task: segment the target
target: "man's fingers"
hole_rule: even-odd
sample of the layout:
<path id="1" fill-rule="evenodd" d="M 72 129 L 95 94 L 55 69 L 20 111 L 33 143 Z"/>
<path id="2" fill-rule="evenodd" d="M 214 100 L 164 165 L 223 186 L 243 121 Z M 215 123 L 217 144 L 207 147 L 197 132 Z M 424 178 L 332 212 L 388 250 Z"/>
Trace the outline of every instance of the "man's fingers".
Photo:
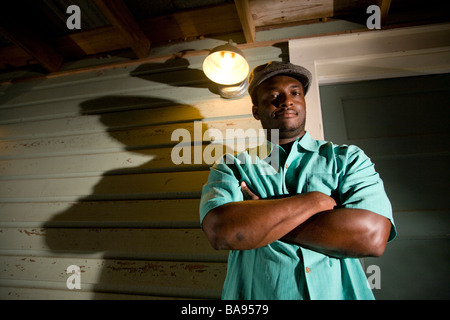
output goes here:
<path id="1" fill-rule="evenodd" d="M 241 184 L 241 189 L 243 193 L 245 201 L 246 200 L 257 200 L 260 198 L 255 194 L 253 193 L 244 181 L 242 181 Z"/>

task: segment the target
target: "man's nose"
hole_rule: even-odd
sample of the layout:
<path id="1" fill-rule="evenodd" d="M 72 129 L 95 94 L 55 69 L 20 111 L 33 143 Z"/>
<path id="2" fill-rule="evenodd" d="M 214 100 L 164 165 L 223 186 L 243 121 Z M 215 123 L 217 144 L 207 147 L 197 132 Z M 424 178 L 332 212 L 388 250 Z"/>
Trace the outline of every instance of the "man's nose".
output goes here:
<path id="1" fill-rule="evenodd" d="M 287 95 L 283 94 L 284 95 L 279 95 L 278 100 L 278 104 L 276 105 L 280 108 L 285 108 L 293 105 L 293 101 Z"/>

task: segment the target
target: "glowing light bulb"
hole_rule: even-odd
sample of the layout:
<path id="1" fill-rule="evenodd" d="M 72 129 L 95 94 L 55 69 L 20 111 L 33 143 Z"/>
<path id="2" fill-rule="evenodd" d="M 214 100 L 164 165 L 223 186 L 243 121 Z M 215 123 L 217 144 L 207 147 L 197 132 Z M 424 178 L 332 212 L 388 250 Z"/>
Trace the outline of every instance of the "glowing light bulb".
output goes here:
<path id="1" fill-rule="evenodd" d="M 220 61 L 220 65 L 223 70 L 229 70 L 233 69 L 234 65 L 235 65 L 234 60 L 234 53 L 232 52 L 221 52 L 222 58 Z"/>
<path id="2" fill-rule="evenodd" d="M 211 50 L 210 54 L 203 60 L 203 71 L 208 78 L 221 86 L 229 86 L 231 85 L 238 86 L 247 79 L 249 72 L 249 66 L 242 52 L 230 43 L 219 46 Z"/>

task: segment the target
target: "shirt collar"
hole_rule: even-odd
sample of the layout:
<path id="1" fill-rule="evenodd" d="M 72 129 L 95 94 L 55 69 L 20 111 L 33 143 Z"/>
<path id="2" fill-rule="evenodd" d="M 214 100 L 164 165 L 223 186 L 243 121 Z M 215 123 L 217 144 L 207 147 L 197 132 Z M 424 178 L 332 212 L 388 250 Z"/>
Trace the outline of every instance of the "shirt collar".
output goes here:
<path id="1" fill-rule="evenodd" d="M 310 136 L 309 132 L 306 131 L 302 138 L 297 138 L 293 145 L 297 145 L 297 150 L 300 151 L 300 147 L 308 151 L 314 152 L 318 152 L 319 148 L 317 142 Z M 262 160 L 270 156 L 273 150 L 277 145 L 267 140 L 259 146 L 249 150 L 249 156 L 258 156 Z"/>
<path id="2" fill-rule="evenodd" d="M 297 138 L 296 144 L 297 142 L 298 147 L 301 147 L 306 150 L 313 152 L 318 152 L 319 148 L 317 141 L 312 138 L 309 133 L 309 132 L 306 131 L 302 138 L 298 139 Z"/>

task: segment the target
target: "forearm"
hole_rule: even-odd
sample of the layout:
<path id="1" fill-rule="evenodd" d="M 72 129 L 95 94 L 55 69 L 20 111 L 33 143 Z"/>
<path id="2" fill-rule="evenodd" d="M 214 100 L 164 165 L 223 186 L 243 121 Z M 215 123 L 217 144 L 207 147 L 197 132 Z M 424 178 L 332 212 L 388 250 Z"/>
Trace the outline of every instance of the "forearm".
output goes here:
<path id="1" fill-rule="evenodd" d="M 261 200 L 249 200 L 225 204 L 210 211 L 203 220 L 203 228 L 210 242 L 214 248 L 220 249 L 246 250 L 264 246 L 281 238 L 297 226 L 303 223 L 312 216 L 326 208 L 332 208 L 329 200 L 319 193 L 309 193 L 281 199 Z"/>
<path id="2" fill-rule="evenodd" d="M 381 256 L 384 251 L 390 231 L 390 221 L 386 218 L 370 211 L 358 209 L 341 208 L 322 212 L 313 216 L 281 238 L 281 240 L 297 244 L 303 247 L 311 249 L 332 256 L 340 258 L 374 256 Z"/>

